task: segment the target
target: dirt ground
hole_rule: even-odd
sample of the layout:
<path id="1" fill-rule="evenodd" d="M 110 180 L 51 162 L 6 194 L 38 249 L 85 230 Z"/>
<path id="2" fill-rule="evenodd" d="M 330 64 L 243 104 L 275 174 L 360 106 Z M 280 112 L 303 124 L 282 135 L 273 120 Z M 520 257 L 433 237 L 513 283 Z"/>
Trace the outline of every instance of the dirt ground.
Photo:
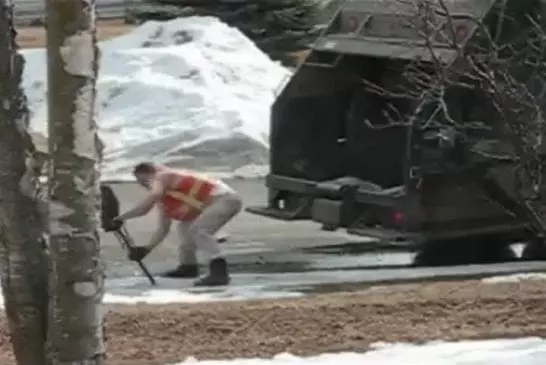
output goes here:
<path id="1" fill-rule="evenodd" d="M 32 48 L 45 47 L 46 43 L 46 37 L 45 28 L 40 26 L 34 26 L 30 27 L 17 27 L 18 35 L 17 39 L 18 43 L 21 48 Z M 121 20 L 103 20 L 97 22 L 97 35 L 99 41 L 105 40 L 119 36 L 128 32 L 136 26 L 136 25 L 126 24 Z M 293 52 L 291 55 L 301 62 L 307 57 L 308 53 L 307 51 Z"/>
<path id="2" fill-rule="evenodd" d="M 36 26 L 31 27 L 17 27 L 18 34 L 17 39 L 18 43 L 21 48 L 31 48 L 44 47 L 46 42 L 46 35 L 44 27 Z M 123 34 L 134 28 L 134 25 L 125 24 L 122 20 L 105 20 L 97 22 L 97 35 L 99 40 L 103 40 L 113 38 Z"/>
<path id="3" fill-rule="evenodd" d="M 284 352 L 303 355 L 342 351 L 365 351 L 370 343 L 378 341 L 407 341 L 418 342 L 436 339 L 458 339 L 533 336 L 546 336 L 546 307 L 544 303 L 546 283 L 539 281 L 487 285 L 474 281 L 454 283 L 412 284 L 370 288 L 351 293 L 324 294 L 298 299 L 200 304 L 120 306 L 110 307 L 106 318 L 106 330 L 109 365 L 163 365 L 181 361 L 190 355 L 200 359 L 220 359 L 240 357 L 265 357 Z M 12 365 L 5 319 L 0 318 L 0 364 Z"/>

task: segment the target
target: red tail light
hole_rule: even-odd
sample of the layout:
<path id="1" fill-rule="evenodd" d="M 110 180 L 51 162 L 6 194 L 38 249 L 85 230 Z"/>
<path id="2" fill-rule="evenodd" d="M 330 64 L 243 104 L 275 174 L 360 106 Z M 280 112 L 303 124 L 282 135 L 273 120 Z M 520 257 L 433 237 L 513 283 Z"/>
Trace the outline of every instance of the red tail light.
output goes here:
<path id="1" fill-rule="evenodd" d="M 392 222 L 397 225 L 400 225 L 404 223 L 405 219 L 405 217 L 403 213 L 398 211 L 393 211 L 392 214 L 391 219 L 392 217 Z"/>
<path id="2" fill-rule="evenodd" d="M 401 228 L 405 226 L 407 222 L 407 217 L 402 211 L 387 207 L 383 207 L 373 212 L 376 224 L 385 228 L 397 229 Z"/>

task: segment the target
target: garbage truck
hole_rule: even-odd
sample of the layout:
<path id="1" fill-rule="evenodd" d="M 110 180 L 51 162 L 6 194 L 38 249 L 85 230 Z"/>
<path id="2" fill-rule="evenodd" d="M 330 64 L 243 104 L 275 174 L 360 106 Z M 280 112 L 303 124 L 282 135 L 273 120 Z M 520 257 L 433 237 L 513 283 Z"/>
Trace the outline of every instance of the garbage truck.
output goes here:
<path id="1" fill-rule="evenodd" d="M 410 97 L 408 71 L 410 64 L 425 71 L 440 63 L 448 72 L 465 66 L 465 54 L 474 50 L 484 32 L 501 43 L 541 22 L 542 2 L 537 0 L 436 0 L 454 38 L 449 42 L 424 40 L 422 32 L 413 26 L 419 1 L 393 0 L 345 0 L 336 11 L 324 32 L 278 94 L 271 108 L 270 127 L 270 171 L 265 180 L 267 195 L 263 205 L 247 207 L 247 212 L 285 221 L 314 221 L 324 230 L 344 229 L 351 234 L 403 245 L 416 252 L 413 264 L 426 266 L 493 263 L 519 259 L 542 260 L 546 258 L 543 236 L 519 197 L 517 167 L 521 162 L 518 153 L 483 92 L 485 86 L 463 87 L 454 82 L 447 87 L 442 101 Z M 439 122 L 438 111 L 447 106 L 457 123 Z M 511 247 L 515 243 L 524 243 L 522 256 L 517 258 Z M 536 19 L 517 23 L 521 30 L 505 19 Z M 404 116 L 402 121 L 393 119 L 391 109 Z M 402 88 L 408 95 L 400 98 Z"/>

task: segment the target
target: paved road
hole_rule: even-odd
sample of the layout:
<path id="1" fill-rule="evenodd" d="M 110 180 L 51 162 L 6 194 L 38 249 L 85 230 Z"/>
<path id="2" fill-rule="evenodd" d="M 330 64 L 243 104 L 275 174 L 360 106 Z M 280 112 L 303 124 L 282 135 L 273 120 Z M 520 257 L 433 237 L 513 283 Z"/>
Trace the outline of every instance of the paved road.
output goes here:
<path id="1" fill-rule="evenodd" d="M 321 246 L 338 245 L 346 243 L 355 242 L 355 237 L 349 236 L 342 232 L 336 233 L 321 231 L 317 224 L 306 222 L 289 223 L 257 216 L 243 212 L 227 227 L 225 233 L 229 234 L 231 241 L 224 245 L 226 252 L 232 263 L 250 264 L 268 262 L 281 262 L 289 259 L 293 262 L 303 261 L 301 256 L 310 257 L 325 256 L 319 253 L 302 253 L 298 254 L 291 251 Z M 110 268 L 110 276 L 124 276 L 133 271 L 133 265 L 127 265 L 123 251 L 113 235 L 104 233 L 102 237 L 104 253 Z M 177 242 L 176 230 L 172 229 L 171 233 L 163 244 L 146 259 L 151 268 L 157 271 L 175 264 L 177 252 L 176 246 Z M 261 204 L 265 201 L 266 190 L 261 180 L 236 180 L 227 182 L 241 194 L 247 206 Z M 156 216 L 155 210 L 147 216 L 129 221 L 128 228 L 138 244 L 146 244 L 155 228 Z M 121 203 L 122 210 L 129 208 L 141 197 L 142 189 L 134 184 L 113 184 L 113 188 Z M 366 242 L 368 240 L 356 238 L 356 241 Z M 347 249 L 353 248 L 349 244 Z"/>
<path id="2" fill-rule="evenodd" d="M 511 263 L 483 266 L 479 265 L 437 268 L 408 268 L 413 256 L 407 252 L 369 252 L 378 244 L 366 239 L 347 235 L 342 232 L 322 232 L 317 225 L 307 222 L 289 223 L 252 215 L 244 212 L 233 221 L 227 229 L 232 241 L 224 245 L 233 273 L 233 283 L 228 289 L 212 290 L 218 297 L 256 297 L 285 295 L 310 291 L 333 291 L 365 283 L 392 282 L 477 277 L 523 272 L 546 271 L 546 262 Z M 145 278 L 141 277 L 137 266 L 127 260 L 117 240 L 109 233 L 102 235 L 105 259 L 108 265 L 109 292 L 124 295 L 144 295 L 150 288 Z M 155 273 L 176 265 L 176 237 L 174 229 L 165 242 L 146 258 L 146 263 Z M 242 195 L 246 205 L 256 205 L 264 202 L 266 191 L 262 181 L 236 180 L 228 182 Z M 154 228 L 155 214 L 130 221 L 128 227 L 137 242 L 143 244 L 149 239 Z M 130 207 L 142 194 L 140 188 L 133 184 L 115 184 L 114 189 L 120 200 L 123 209 Z M 159 280 L 161 290 L 177 290 L 202 293 L 202 290 L 189 289 L 191 280 Z"/>

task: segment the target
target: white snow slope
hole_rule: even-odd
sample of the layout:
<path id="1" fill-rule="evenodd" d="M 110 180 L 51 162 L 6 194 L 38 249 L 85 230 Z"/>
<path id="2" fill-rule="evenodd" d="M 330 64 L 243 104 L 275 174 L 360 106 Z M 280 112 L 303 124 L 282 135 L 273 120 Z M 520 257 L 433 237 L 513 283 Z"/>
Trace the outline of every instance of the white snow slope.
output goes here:
<path id="1" fill-rule="evenodd" d="M 106 144 L 104 174 L 105 179 L 124 179 L 136 160 L 153 160 L 205 172 L 232 175 L 236 170 L 250 172 L 256 171 L 248 166 L 265 166 L 268 160 L 269 108 L 279 87 L 291 73 L 279 64 L 272 61 L 239 31 L 211 17 L 190 17 L 164 22 L 149 21 L 127 34 L 100 44 L 102 54 L 98 84 L 97 117 L 101 136 Z M 31 129 L 46 134 L 47 107 L 46 102 L 46 55 L 44 49 L 23 50 L 26 61 L 23 84 L 28 97 L 32 114 Z"/>
<path id="2" fill-rule="evenodd" d="M 298 357 L 288 354 L 280 354 L 271 359 L 243 359 L 204 361 L 200 361 L 190 358 L 176 365 L 194 364 L 199 365 L 341 365 L 478 365 L 543 365 L 546 359 L 546 340 L 538 338 L 522 338 L 520 339 L 512 339 L 477 341 L 445 342 L 433 342 L 423 345 L 401 344 L 376 344 L 372 346 L 376 349 L 365 353 L 347 353 L 327 354 L 306 358 Z"/>

